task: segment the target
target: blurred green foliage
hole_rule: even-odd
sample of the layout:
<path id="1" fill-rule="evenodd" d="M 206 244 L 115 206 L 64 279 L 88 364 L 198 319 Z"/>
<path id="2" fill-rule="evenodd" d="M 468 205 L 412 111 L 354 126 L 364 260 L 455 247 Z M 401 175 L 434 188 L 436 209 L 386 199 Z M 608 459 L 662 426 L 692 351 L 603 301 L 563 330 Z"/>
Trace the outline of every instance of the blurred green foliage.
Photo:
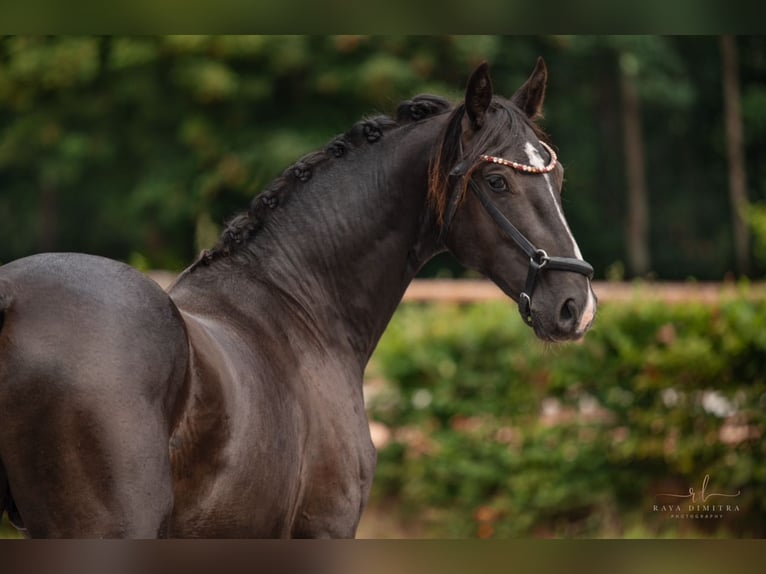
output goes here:
<path id="1" fill-rule="evenodd" d="M 641 90 L 648 184 L 650 189 L 651 247 L 655 273 L 662 278 L 720 278 L 733 267 L 721 99 L 720 59 L 716 37 L 614 36 L 64 36 L 0 37 L 0 263 L 42 250 L 84 251 L 176 270 L 213 242 L 225 219 L 242 209 L 263 186 L 304 153 L 318 147 L 368 113 L 391 112 L 399 101 L 425 91 L 459 98 L 469 72 L 482 59 L 490 60 L 496 90 L 509 96 L 528 76 L 538 55 L 545 57 L 550 69 L 545 124 L 567 169 L 564 200 L 568 217 L 584 253 L 601 275 L 624 262 L 625 182 L 622 152 L 618 73 L 621 67 L 636 75 Z M 749 190 L 752 202 L 766 199 L 766 38 L 758 36 L 739 37 Z M 449 259 L 438 259 L 424 273 L 459 274 L 459 267 Z"/>
<path id="2" fill-rule="evenodd" d="M 388 384 L 367 385 L 370 419 L 388 428 L 388 442 L 380 451 L 372 498 L 423 524 L 430 535 L 458 537 L 591 536 L 764 536 L 766 505 L 766 417 L 766 300 L 744 293 L 711 306 L 693 303 L 671 306 L 637 299 L 627 305 L 603 305 L 592 331 L 579 343 L 552 346 L 539 343 L 518 318 L 516 308 L 503 302 L 462 306 L 405 304 L 399 309 L 373 357 L 369 378 L 382 377 Z M 653 504 L 680 503 L 659 494 L 700 492 L 705 475 L 710 477 L 707 493 L 742 493 L 733 499 L 712 498 L 708 504 L 735 502 L 741 509 L 720 519 L 677 519 L 653 510 Z"/>
<path id="3" fill-rule="evenodd" d="M 138 30 L 154 33 L 164 32 L 171 28 L 194 32 L 259 33 L 278 33 L 297 30 L 306 33 L 325 33 L 341 29 L 383 33 L 440 33 L 446 30 L 454 30 L 525 34 L 550 30 L 585 30 L 591 33 L 633 33 L 637 32 L 697 34 L 733 30 L 758 33 L 760 29 L 756 23 L 761 13 L 747 3 L 733 10 L 722 1 L 702 4 L 693 0 L 678 0 L 671 6 L 661 0 L 649 0 L 615 3 L 602 0 L 588 0 L 575 6 L 543 1 L 532 9 L 522 0 L 478 0 L 469 6 L 455 0 L 427 1 L 414 4 L 398 0 L 386 2 L 367 2 L 363 5 L 346 0 L 310 4 L 296 0 L 264 0 L 251 4 L 243 0 L 190 0 L 183 2 L 156 3 L 149 0 L 116 0 L 106 14 L 94 0 L 76 0 L 65 5 L 47 0 L 33 0 L 25 3 L 0 6 L 0 20 L 8 30 L 43 33 L 53 30 L 76 31 L 105 30 L 111 33 L 129 33 Z"/>

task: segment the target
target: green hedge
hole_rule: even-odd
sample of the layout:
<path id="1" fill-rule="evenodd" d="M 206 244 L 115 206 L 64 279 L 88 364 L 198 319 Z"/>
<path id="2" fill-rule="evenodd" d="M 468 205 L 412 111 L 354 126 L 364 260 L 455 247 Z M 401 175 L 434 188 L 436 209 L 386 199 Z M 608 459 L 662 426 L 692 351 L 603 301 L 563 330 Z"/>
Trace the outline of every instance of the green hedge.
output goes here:
<path id="1" fill-rule="evenodd" d="M 766 301 L 743 297 L 726 299 L 713 306 L 694 303 L 670 306 L 657 302 L 601 305 L 595 326 L 582 342 L 554 346 L 540 343 L 520 321 L 513 304 L 487 303 L 464 306 L 405 304 L 397 312 L 374 355 L 368 376 L 368 403 L 371 419 L 389 431 L 388 441 L 380 449 L 372 501 L 395 504 L 406 518 L 418 519 L 429 535 L 462 537 L 561 536 L 766 536 L 766 415 Z M 654 510 L 654 505 L 681 504 L 687 516 L 689 500 L 659 495 L 694 491 L 697 503 L 707 474 L 707 504 L 735 504 L 740 511 L 707 512 L 695 518 Z M 730 499 L 709 494 L 740 494 Z"/>

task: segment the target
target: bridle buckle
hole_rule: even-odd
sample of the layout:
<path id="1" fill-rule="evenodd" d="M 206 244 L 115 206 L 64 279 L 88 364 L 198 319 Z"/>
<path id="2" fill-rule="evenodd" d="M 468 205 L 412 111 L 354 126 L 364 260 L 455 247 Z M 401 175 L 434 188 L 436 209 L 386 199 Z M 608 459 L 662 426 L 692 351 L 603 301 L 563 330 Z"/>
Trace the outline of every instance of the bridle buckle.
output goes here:
<path id="1" fill-rule="evenodd" d="M 525 292 L 521 292 L 519 296 L 518 306 L 523 319 L 527 324 L 532 324 L 531 305 L 531 297 Z"/>

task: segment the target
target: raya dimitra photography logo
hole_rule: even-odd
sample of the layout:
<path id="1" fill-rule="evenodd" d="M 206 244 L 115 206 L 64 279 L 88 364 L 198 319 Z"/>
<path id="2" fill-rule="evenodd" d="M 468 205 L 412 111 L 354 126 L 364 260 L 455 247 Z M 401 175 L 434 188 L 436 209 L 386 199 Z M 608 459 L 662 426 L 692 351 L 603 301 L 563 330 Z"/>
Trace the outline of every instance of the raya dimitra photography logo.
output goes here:
<path id="1" fill-rule="evenodd" d="M 656 502 L 651 511 L 666 514 L 672 519 L 719 519 L 730 513 L 737 513 L 741 510 L 736 499 L 742 494 L 739 490 L 735 493 L 709 492 L 710 475 L 705 475 L 700 490 L 696 491 L 694 487 L 690 487 L 687 493 L 662 493 L 655 495 Z"/>

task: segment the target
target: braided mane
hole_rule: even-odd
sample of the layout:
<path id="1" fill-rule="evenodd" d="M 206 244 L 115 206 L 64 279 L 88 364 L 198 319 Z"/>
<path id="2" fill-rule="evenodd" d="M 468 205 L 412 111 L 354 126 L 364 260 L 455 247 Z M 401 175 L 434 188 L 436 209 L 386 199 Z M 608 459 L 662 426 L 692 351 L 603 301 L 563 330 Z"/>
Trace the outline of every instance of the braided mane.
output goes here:
<path id="1" fill-rule="evenodd" d="M 262 190 L 251 202 L 248 210 L 234 216 L 226 225 L 216 245 L 211 249 L 202 253 L 197 263 L 204 265 L 236 252 L 258 233 L 268 219 L 272 210 L 285 203 L 300 184 L 310 180 L 317 166 L 326 162 L 343 158 L 349 150 L 359 146 L 375 144 L 388 132 L 398 127 L 420 121 L 451 109 L 451 103 L 442 97 L 431 95 L 418 95 L 399 104 L 394 118 L 384 115 L 363 119 L 355 124 L 347 132 L 336 137 L 321 150 L 311 152 L 294 163 Z"/>

